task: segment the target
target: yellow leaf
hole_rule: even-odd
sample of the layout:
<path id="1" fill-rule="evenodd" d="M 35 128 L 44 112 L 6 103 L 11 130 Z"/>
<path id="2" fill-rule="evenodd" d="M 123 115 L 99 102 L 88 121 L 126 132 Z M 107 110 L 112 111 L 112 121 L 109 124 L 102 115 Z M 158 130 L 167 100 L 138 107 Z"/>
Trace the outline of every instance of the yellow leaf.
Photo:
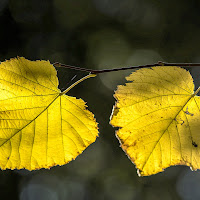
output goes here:
<path id="1" fill-rule="evenodd" d="M 1 62 L 0 67 L 0 165 L 1 169 L 20 169 L 25 168 L 29 170 L 33 170 L 43 168 L 48 168 L 57 165 L 63 165 L 74 159 L 88 146 L 95 141 L 98 134 L 97 124 L 92 114 L 87 110 L 83 100 L 65 95 L 57 88 L 58 82 L 55 69 L 48 61 L 29 61 L 22 57 L 19 57 L 5 62 Z"/>
<path id="2" fill-rule="evenodd" d="M 141 69 L 131 74 L 126 80 L 131 81 L 124 86 L 119 86 L 115 94 L 117 101 L 113 111 L 110 123 L 116 127 L 120 127 L 116 134 L 120 142 L 123 149 L 131 160 L 137 166 L 139 175 L 146 176 L 158 173 L 170 166 L 177 165 L 185 165 L 190 166 L 192 170 L 200 169 L 200 97 L 195 95 L 198 93 L 199 89 L 194 93 L 194 87 L 193 80 L 189 72 L 182 68 L 178 67 L 154 67 L 150 69 Z"/>

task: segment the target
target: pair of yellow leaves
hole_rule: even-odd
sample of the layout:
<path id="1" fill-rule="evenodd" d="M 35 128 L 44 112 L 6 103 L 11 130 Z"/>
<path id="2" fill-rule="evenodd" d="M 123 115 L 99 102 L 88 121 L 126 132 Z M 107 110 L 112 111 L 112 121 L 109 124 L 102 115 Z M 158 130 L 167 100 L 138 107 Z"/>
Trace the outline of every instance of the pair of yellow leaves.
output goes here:
<path id="1" fill-rule="evenodd" d="M 97 124 L 92 113 L 87 110 L 83 100 L 65 95 L 69 88 L 65 92 L 61 92 L 58 88 L 58 81 L 55 68 L 48 61 L 30 61 L 20 57 L 0 63 L 0 70 L 0 165 L 1 169 L 20 169 L 25 168 L 29 170 L 33 170 L 43 168 L 49 168 L 55 165 L 63 165 L 76 158 L 86 148 L 95 141 L 98 134 L 98 129 Z M 138 169 L 139 174 L 145 176 L 157 173 L 170 166 L 175 165 L 186 165 L 195 170 L 200 168 L 200 132 L 200 99 L 197 95 L 198 89 L 194 94 L 194 87 L 193 80 L 189 72 L 179 67 L 154 67 L 150 69 L 141 69 L 131 74 L 126 80 L 131 81 L 124 86 L 119 86 L 115 94 L 117 101 L 112 114 L 110 124 L 116 127 L 120 127 L 116 134 L 124 151 L 135 164 Z"/>

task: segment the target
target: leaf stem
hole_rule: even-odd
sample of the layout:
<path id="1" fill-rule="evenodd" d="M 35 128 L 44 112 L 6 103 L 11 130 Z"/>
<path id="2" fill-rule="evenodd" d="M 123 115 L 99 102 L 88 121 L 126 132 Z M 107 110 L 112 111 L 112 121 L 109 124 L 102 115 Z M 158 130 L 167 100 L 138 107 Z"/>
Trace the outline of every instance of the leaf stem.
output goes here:
<path id="1" fill-rule="evenodd" d="M 62 92 L 59 94 L 61 95 L 65 94 L 74 87 L 81 82 L 89 78 L 94 77 L 97 75 L 95 74 L 90 73 L 90 74 L 85 76 L 79 80 L 72 84 L 72 85 Z"/>
<path id="2" fill-rule="evenodd" d="M 196 95 L 198 95 L 196 94 L 200 91 L 200 87 L 199 86 L 197 90 L 196 90 L 192 96 L 194 97 Z"/>
<path id="3" fill-rule="evenodd" d="M 62 64 L 58 62 L 54 63 L 53 65 L 56 67 L 61 67 L 76 70 L 80 71 L 89 72 L 92 74 L 97 74 L 110 72 L 126 70 L 132 69 L 145 68 L 157 66 L 178 66 L 189 67 L 200 66 L 200 63 L 170 63 L 159 61 L 158 63 L 150 64 L 147 65 L 133 66 L 121 68 L 106 69 L 98 70 L 84 68 L 68 65 Z"/>

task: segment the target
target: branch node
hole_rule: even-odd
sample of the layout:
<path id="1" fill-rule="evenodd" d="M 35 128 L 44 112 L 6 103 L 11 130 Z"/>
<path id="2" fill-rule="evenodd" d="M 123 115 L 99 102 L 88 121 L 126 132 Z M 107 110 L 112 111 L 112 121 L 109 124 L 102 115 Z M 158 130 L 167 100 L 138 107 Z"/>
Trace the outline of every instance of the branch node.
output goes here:
<path id="1" fill-rule="evenodd" d="M 161 66 L 165 66 L 165 63 L 161 61 L 158 61 L 158 65 Z"/>

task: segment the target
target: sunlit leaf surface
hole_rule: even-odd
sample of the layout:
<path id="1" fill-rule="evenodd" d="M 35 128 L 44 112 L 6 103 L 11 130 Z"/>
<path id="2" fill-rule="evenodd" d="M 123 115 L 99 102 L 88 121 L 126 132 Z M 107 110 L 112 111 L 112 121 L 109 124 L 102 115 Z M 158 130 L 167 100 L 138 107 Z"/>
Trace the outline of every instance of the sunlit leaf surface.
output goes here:
<path id="1" fill-rule="evenodd" d="M 43 168 L 48 168 L 55 165 L 63 165 L 74 159 L 89 145 L 94 142 L 98 134 L 97 125 L 92 113 L 87 110 L 83 100 L 72 97 L 66 95 L 62 95 L 58 87 L 58 81 L 55 68 L 48 61 L 30 61 L 20 57 L 0 63 L 0 165 L 1 169 L 18 169 L 25 168 L 29 170 L 33 170 Z"/>
<path id="2" fill-rule="evenodd" d="M 189 72 L 182 68 L 178 67 L 153 67 L 149 69 L 141 69 L 131 74 L 127 79 L 130 82 L 123 86 L 119 86 L 115 94 L 115 97 L 117 101 L 113 111 L 110 123 L 114 126 L 119 128 L 116 134 L 121 144 L 121 146 L 131 160 L 137 166 L 139 175 L 146 176 L 154 174 L 162 171 L 166 168 L 173 165 L 186 165 L 191 167 L 191 169 L 195 170 L 200 168 L 200 97 L 195 95 L 199 92 L 198 91 L 194 92 L 194 87 L 193 80 Z"/>

